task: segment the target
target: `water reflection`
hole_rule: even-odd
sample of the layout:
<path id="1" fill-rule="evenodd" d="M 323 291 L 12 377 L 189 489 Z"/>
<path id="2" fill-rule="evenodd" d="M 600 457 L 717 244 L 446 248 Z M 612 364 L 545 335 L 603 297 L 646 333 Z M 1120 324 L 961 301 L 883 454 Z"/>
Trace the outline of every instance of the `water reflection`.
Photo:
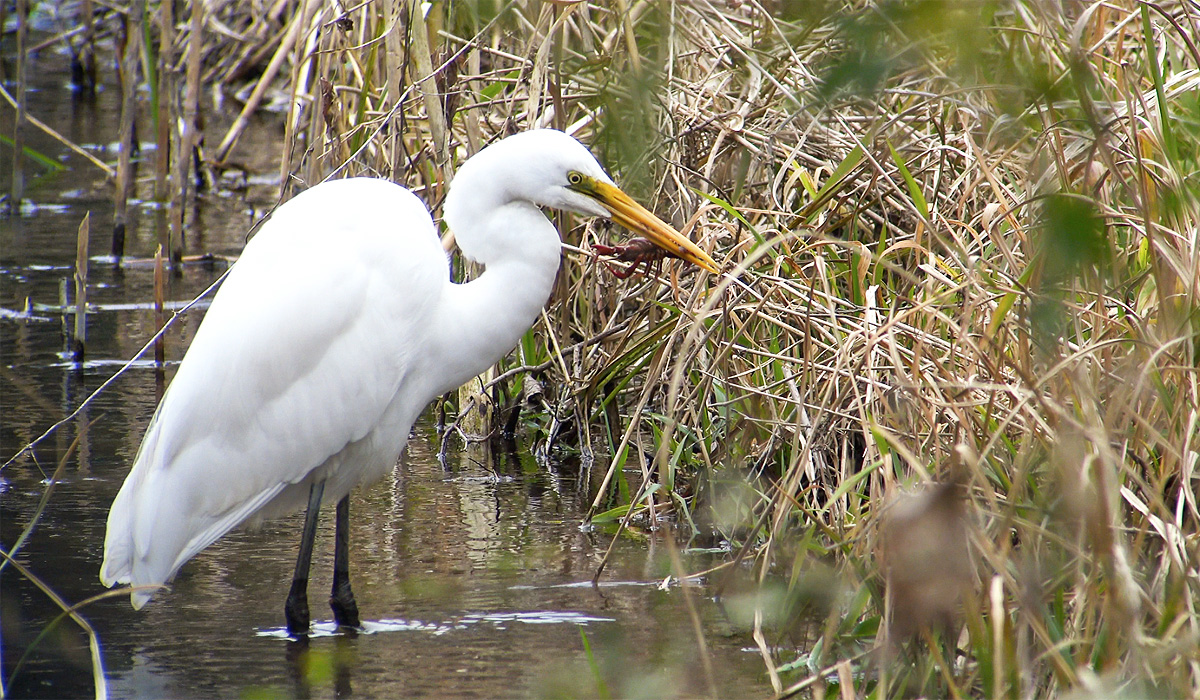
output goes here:
<path id="1" fill-rule="evenodd" d="M 665 565 L 636 542 L 620 547 L 611 582 L 643 583 L 594 589 L 584 582 L 608 541 L 578 530 L 579 498 L 529 488 L 542 477 L 508 474 L 499 479 L 471 464 L 468 471 L 445 474 L 431 454 L 426 430 L 412 442 L 418 448 L 400 471 L 354 497 L 354 582 L 366 617 L 363 634 L 337 634 L 327 609 L 315 604 L 316 632 L 307 642 L 290 641 L 284 632 L 281 607 L 294 554 L 298 517 L 271 524 L 260 533 L 234 533 L 190 562 L 173 585 L 142 612 L 133 612 L 124 598 L 97 603 L 86 611 L 105 643 L 105 659 L 113 697 L 225 697 L 263 692 L 267 697 L 378 696 L 458 696 L 507 697 L 542 694 L 559 678 L 584 672 L 580 631 L 585 631 L 595 648 L 623 659 L 620 668 L 659 677 L 662 669 L 678 669 L 673 692 L 698 692 L 682 674 L 693 662 L 694 647 L 676 591 L 655 588 L 644 574 L 665 575 Z M 121 469 L 93 451 L 94 478 L 65 480 L 53 500 L 53 509 L 23 556 L 66 596 L 96 594 L 104 509 L 119 484 Z M 79 640 L 63 639 L 34 657 L 10 690 L 16 695 L 53 697 L 88 693 L 87 659 Z M 16 593 L 23 620 L 35 627 L 50 612 L 27 586 L 6 578 L 4 590 L 6 608 Z M 329 586 L 333 531 L 332 523 L 321 523 L 313 587 Z M 757 681 L 755 659 L 731 647 L 718 652 L 743 683 Z"/>

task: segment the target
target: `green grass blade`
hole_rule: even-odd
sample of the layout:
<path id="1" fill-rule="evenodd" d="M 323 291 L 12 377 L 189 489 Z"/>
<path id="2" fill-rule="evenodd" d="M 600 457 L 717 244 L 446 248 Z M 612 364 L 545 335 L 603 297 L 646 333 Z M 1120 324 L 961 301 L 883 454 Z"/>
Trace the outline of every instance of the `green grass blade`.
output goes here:
<path id="1" fill-rule="evenodd" d="M 889 139 L 888 147 L 894 161 L 904 181 L 915 206 L 920 214 L 926 221 L 930 220 L 928 205 L 919 185 L 911 174 L 905 163 L 903 158 L 898 152 Z"/>

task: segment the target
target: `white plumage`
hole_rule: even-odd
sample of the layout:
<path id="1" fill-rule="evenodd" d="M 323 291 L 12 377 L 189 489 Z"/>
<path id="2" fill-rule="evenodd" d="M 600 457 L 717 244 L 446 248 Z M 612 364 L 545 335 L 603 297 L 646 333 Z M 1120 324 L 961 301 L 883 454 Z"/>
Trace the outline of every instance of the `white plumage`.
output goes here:
<path id="1" fill-rule="evenodd" d="M 611 216 L 680 256 L 715 271 L 713 260 L 619 192 L 583 145 L 559 131 L 524 132 L 495 143 L 463 164 L 444 203 L 445 218 L 464 254 L 487 268 L 475 282 L 451 284 L 446 258 L 427 210 L 412 193 L 388 181 L 363 178 L 333 181 L 313 187 L 280 207 L 247 246 L 216 296 L 148 428 L 132 468 L 110 511 L 101 576 L 104 585 L 133 584 L 132 603 L 138 609 L 190 558 L 231 530 L 302 509 L 314 491 L 324 504 L 342 501 L 356 485 L 377 480 L 395 465 L 413 423 L 430 400 L 485 370 L 515 346 L 549 297 L 562 250 L 558 233 L 537 207 L 548 206 L 594 216 Z M 287 618 L 293 633 L 307 630 L 307 601 L 301 619 Z M 307 583 L 307 558 L 297 568 L 297 582 Z M 357 625 L 357 610 L 340 623 Z"/>

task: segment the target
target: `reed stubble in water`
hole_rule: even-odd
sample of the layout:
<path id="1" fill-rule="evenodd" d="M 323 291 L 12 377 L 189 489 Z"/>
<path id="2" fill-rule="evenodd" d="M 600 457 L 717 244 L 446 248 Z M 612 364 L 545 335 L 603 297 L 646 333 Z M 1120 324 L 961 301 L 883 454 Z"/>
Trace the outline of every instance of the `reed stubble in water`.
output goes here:
<path id="1" fill-rule="evenodd" d="M 88 252 L 90 232 L 90 211 L 84 218 L 80 224 L 77 235 L 77 247 L 75 267 L 75 318 L 73 338 L 73 354 L 75 362 L 79 363 L 83 361 L 86 346 L 88 273 Z"/>

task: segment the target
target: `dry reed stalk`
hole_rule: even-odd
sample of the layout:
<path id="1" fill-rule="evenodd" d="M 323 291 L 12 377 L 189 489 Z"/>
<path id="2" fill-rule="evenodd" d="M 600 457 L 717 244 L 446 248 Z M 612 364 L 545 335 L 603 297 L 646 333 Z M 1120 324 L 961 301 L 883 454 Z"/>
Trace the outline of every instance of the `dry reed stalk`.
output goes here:
<path id="1" fill-rule="evenodd" d="M 26 45 L 28 38 L 28 0 L 16 0 L 16 30 L 17 58 L 15 79 L 17 95 L 13 101 L 15 109 L 12 137 L 13 158 L 11 168 L 10 206 L 19 210 L 24 194 L 24 138 L 26 115 L 26 89 L 27 71 L 26 66 L 27 56 Z"/>
<path id="2" fill-rule="evenodd" d="M 132 153 L 137 146 L 135 142 L 136 135 L 138 68 L 140 62 L 141 30 L 145 15 L 145 0 L 133 0 L 128 14 L 123 17 L 122 45 L 119 69 L 122 101 L 118 133 L 118 161 L 114 199 L 114 225 L 112 237 L 111 254 L 118 262 L 123 255 L 128 215 L 128 201 L 135 187 Z"/>
<path id="3" fill-rule="evenodd" d="M 290 188 L 290 177 L 292 173 L 292 154 L 296 141 L 297 128 L 301 114 L 302 106 L 298 100 L 309 84 L 307 80 L 301 78 L 301 70 L 306 70 L 310 63 L 301 52 L 301 45 L 297 44 L 296 55 L 293 59 L 289 85 L 289 92 L 288 111 L 285 116 L 283 145 L 280 162 L 280 171 L 279 175 L 281 192 L 281 196 L 286 196 Z"/>
<path id="4" fill-rule="evenodd" d="M 200 186 L 200 157 L 199 98 L 202 48 L 204 43 L 204 2 L 193 2 L 190 7 L 188 30 L 186 36 L 184 87 L 181 99 L 178 93 L 172 103 L 182 102 L 178 108 L 179 119 L 178 124 L 179 133 L 175 139 L 174 161 L 171 175 L 170 224 L 170 235 L 175 244 L 174 253 L 182 257 L 185 241 L 184 230 L 185 212 Z M 194 167 L 196 176 L 191 175 Z M 171 262 L 179 262 L 174 257 Z"/>
<path id="5" fill-rule="evenodd" d="M 90 92 L 94 92 L 97 82 L 95 55 L 96 32 L 95 27 L 95 15 L 93 0 L 82 0 L 80 7 L 80 22 L 83 30 L 80 45 L 78 49 L 77 58 L 79 65 L 80 79 L 78 88 Z"/>
<path id="6" fill-rule="evenodd" d="M 82 219 L 77 234 L 77 251 L 75 265 L 75 315 L 73 339 L 73 358 L 76 363 L 82 363 L 84 357 L 86 344 L 88 256 L 88 248 L 90 236 L 90 211 Z"/>
<path id="7" fill-rule="evenodd" d="M 426 112 L 428 116 L 427 125 L 433 144 L 434 163 L 438 169 L 439 181 L 448 183 L 452 176 L 450 165 L 449 143 L 446 128 L 446 116 L 443 109 L 442 97 L 439 93 L 429 42 L 429 34 L 421 3 L 416 0 L 408 0 L 407 5 L 406 25 L 409 37 L 409 56 L 412 62 L 412 79 L 419 89 L 424 100 Z"/>
<path id="8" fill-rule="evenodd" d="M 154 320 L 157 333 L 154 345 L 155 376 L 156 398 L 161 401 L 165 388 L 165 350 L 166 340 L 165 333 L 161 332 L 167 323 L 164 312 L 165 298 L 165 271 L 163 246 L 159 245 L 156 249 L 154 260 L 154 276 L 153 280 L 154 296 Z"/>
<path id="9" fill-rule="evenodd" d="M 172 110 L 172 98 L 175 93 L 174 23 L 172 2 L 160 3 L 158 14 L 159 46 L 156 74 L 157 104 L 155 109 L 156 117 L 156 158 L 154 196 L 158 202 L 169 202 L 168 180 L 171 158 L 171 141 L 170 136 L 174 122 Z M 171 230 L 169 226 L 165 231 L 167 252 L 173 256 Z"/>

